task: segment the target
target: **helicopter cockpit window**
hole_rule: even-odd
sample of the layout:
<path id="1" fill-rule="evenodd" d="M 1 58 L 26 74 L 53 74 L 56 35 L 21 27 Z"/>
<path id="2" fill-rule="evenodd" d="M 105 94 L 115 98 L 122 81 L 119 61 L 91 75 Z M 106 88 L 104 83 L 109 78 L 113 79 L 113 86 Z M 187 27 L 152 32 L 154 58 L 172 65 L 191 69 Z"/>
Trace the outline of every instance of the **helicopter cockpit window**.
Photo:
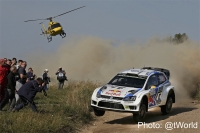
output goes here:
<path id="1" fill-rule="evenodd" d="M 60 23 L 56 23 L 56 24 L 51 25 L 51 29 L 58 28 L 56 27 L 61 27 Z"/>

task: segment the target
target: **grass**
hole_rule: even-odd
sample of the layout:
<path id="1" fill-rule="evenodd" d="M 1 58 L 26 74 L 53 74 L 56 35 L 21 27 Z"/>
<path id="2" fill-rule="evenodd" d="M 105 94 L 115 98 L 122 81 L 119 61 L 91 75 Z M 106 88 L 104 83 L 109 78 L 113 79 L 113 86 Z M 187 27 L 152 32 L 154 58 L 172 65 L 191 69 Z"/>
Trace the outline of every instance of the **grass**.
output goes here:
<path id="1" fill-rule="evenodd" d="M 4 110 L 0 112 L 0 133 L 27 133 L 37 133 L 56 132 L 60 133 L 70 132 L 74 132 L 85 124 L 89 123 L 93 118 L 90 112 L 91 110 L 90 105 L 90 101 L 93 90 L 100 84 L 89 81 L 69 81 L 65 88 L 61 90 L 57 90 L 55 86 L 51 86 L 47 93 L 49 94 L 46 98 L 42 93 L 37 93 L 35 100 L 36 106 L 38 107 L 39 113 L 34 113 L 29 105 L 24 108 L 18 112 L 12 112 L 6 111 L 8 108 L 8 106 L 5 107 Z"/>

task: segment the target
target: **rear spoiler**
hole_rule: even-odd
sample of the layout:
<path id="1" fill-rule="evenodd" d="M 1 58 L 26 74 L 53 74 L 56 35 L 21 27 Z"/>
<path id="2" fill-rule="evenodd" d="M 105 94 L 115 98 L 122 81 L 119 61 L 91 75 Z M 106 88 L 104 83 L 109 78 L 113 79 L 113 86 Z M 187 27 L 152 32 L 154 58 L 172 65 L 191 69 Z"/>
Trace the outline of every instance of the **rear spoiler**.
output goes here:
<path id="1" fill-rule="evenodd" d="M 165 73 L 165 74 L 169 80 L 170 76 L 170 71 L 166 69 L 162 68 L 148 67 L 144 67 L 141 69 L 146 69 L 151 70 L 160 71 L 164 73 Z"/>

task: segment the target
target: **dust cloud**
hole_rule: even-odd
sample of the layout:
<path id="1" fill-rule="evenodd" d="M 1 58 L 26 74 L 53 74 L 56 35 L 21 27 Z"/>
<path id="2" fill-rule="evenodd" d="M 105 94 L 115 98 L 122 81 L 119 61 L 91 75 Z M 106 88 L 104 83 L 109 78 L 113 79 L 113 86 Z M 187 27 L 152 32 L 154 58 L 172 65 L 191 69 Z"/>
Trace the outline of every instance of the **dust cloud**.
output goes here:
<path id="1" fill-rule="evenodd" d="M 45 68 L 49 68 L 50 76 L 55 78 L 55 73 L 60 65 L 66 71 L 68 79 L 79 80 L 90 80 L 99 81 L 104 83 L 111 79 L 115 75 L 120 71 L 131 68 L 141 68 L 145 66 L 159 67 L 169 69 L 171 73 L 171 77 L 170 79 L 176 89 L 176 91 L 183 99 L 188 96 L 188 94 L 192 95 L 195 91 L 196 87 L 196 83 L 199 81 L 200 69 L 200 43 L 190 40 L 180 44 L 174 44 L 167 41 L 163 41 L 154 38 L 149 40 L 145 42 L 132 43 L 124 43 L 116 44 L 111 40 L 107 40 L 96 37 L 90 37 L 73 37 L 64 43 L 54 52 L 45 54 L 41 51 L 35 54 L 30 56 L 27 60 L 29 66 L 33 67 L 35 72 L 40 76 Z"/>

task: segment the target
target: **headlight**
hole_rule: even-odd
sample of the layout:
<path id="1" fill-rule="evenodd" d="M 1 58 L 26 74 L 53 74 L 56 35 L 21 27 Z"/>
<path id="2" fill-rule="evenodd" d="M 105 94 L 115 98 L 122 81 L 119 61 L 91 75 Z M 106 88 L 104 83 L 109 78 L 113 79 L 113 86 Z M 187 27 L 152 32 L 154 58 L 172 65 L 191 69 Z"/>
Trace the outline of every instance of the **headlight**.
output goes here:
<path id="1" fill-rule="evenodd" d="M 101 98 L 101 95 L 99 90 L 96 95 L 97 98 Z"/>
<path id="2" fill-rule="evenodd" d="M 122 100 L 125 101 L 135 101 L 136 100 L 136 96 L 129 96 L 131 97 L 126 97 Z"/>
<path id="3" fill-rule="evenodd" d="M 127 91 L 133 94 L 134 94 L 138 91 L 136 90 L 130 90 L 132 91 Z"/>
<path id="4" fill-rule="evenodd" d="M 101 90 L 106 89 L 107 89 L 107 86 L 103 86 L 101 89 Z"/>
<path id="5" fill-rule="evenodd" d="M 98 91 L 96 95 L 97 98 L 101 98 L 101 94 L 102 90 L 107 89 L 107 86 L 102 86 L 104 87 L 101 87 Z"/>

